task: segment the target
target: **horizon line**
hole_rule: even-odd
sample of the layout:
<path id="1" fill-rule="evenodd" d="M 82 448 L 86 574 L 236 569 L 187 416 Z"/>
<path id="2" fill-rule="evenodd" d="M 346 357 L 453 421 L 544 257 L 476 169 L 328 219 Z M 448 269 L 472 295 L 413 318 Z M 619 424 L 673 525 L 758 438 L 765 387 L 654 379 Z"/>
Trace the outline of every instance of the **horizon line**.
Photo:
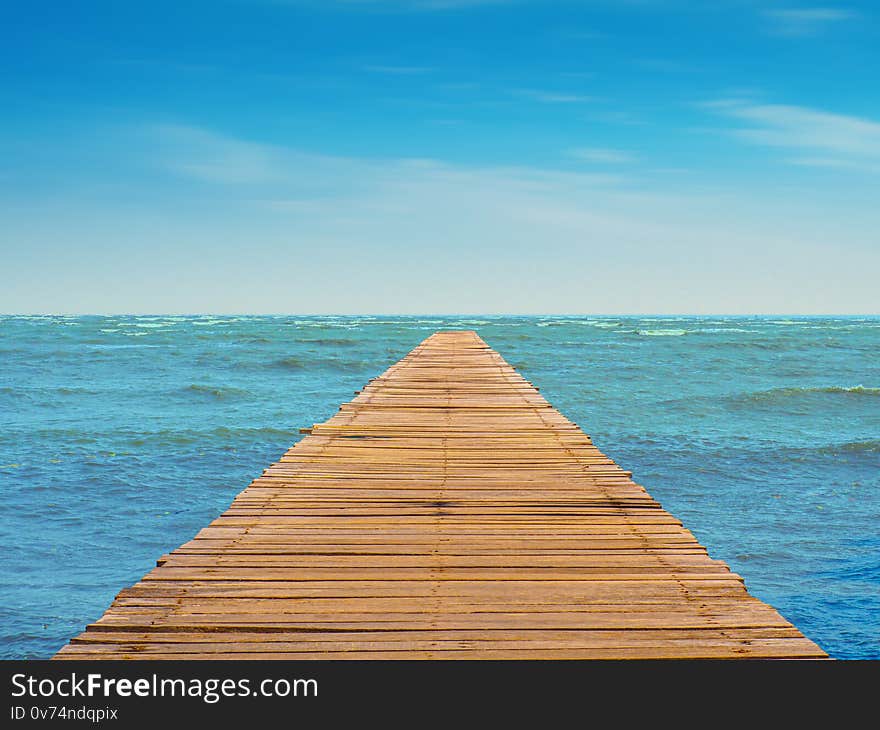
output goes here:
<path id="1" fill-rule="evenodd" d="M 822 312 L 816 313 L 794 312 L 710 312 L 703 313 L 685 312 L 529 312 L 525 313 L 511 312 L 492 313 L 480 312 L 443 313 L 431 312 L 414 313 L 370 312 L 357 313 L 351 312 L 213 312 L 109 311 L 107 312 L 0 312 L 0 317 L 102 317 L 145 316 L 168 317 L 172 316 L 193 317 L 221 316 L 252 317 L 285 317 L 289 316 L 306 317 L 423 317 L 449 318 L 472 317 L 489 317 L 493 318 L 512 317 L 671 317 L 822 317 L 880 317 L 880 312 Z"/>

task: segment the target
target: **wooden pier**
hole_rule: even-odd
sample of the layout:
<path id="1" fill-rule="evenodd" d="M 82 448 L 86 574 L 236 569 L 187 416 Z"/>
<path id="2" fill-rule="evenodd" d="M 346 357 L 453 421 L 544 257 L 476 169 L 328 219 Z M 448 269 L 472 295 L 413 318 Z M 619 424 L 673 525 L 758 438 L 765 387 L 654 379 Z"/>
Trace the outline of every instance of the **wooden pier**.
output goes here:
<path id="1" fill-rule="evenodd" d="M 819 658 L 827 655 L 771 607 L 750 595 L 724 562 L 712 559 L 689 531 L 548 402 L 473 331 L 436 332 L 370 384 L 326 422 L 317 426 L 237 497 L 230 508 L 131 587 L 122 591 L 103 616 L 56 654 L 58 659 L 414 659 Z"/>

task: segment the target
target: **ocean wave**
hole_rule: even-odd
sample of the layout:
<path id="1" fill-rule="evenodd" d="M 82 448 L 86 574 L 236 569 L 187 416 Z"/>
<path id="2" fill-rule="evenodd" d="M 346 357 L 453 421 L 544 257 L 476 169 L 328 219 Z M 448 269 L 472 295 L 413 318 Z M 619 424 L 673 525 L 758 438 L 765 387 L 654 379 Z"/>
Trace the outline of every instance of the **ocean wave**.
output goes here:
<path id="1" fill-rule="evenodd" d="M 783 337 L 768 338 L 764 336 L 759 339 L 755 332 L 752 337 L 725 339 L 714 337 L 703 337 L 700 342 L 700 347 L 709 350 L 728 350 L 734 347 L 740 350 L 745 349 L 769 352 L 781 352 L 802 349 L 808 345 L 791 338 Z"/>
<path id="2" fill-rule="evenodd" d="M 880 453 L 880 440 L 876 439 L 868 439 L 870 440 L 848 442 L 840 444 L 828 445 L 817 449 L 818 453 L 831 455 L 850 454 Z"/>
<path id="3" fill-rule="evenodd" d="M 656 337 L 661 336 L 682 336 L 687 334 L 688 330 L 677 329 L 647 330 L 639 329 L 635 333 L 641 336 L 652 336 Z"/>
<path id="4" fill-rule="evenodd" d="M 211 326 L 221 324 L 225 324 L 229 322 L 239 321 L 237 320 L 213 319 L 207 320 L 193 320 L 188 323 L 194 326 Z"/>
<path id="5" fill-rule="evenodd" d="M 194 334 L 187 335 L 194 340 L 216 343 L 221 343 L 216 346 L 223 347 L 228 346 L 227 343 L 232 345 L 251 344 L 269 344 L 277 340 L 269 337 L 259 335 L 243 333 L 240 331 L 231 330 L 225 331 L 201 330 Z"/>
<path id="6" fill-rule="evenodd" d="M 327 370 L 341 372 L 361 372 L 375 366 L 375 363 L 361 360 L 352 360 L 333 357 L 307 357 L 290 356 L 271 362 L 270 367 L 296 371 L 303 370 Z"/>
<path id="7" fill-rule="evenodd" d="M 290 430 L 267 427 L 241 428 L 221 427 L 207 430 L 162 430 L 150 433 L 129 434 L 127 440 L 132 445 L 137 446 L 149 443 L 157 443 L 161 445 L 183 445 L 203 442 L 212 443 L 216 446 L 218 442 L 248 443 L 296 439 L 295 430 Z"/>
<path id="8" fill-rule="evenodd" d="M 288 324 L 297 327 L 302 328 L 306 327 L 311 328 L 344 329 L 358 329 L 362 326 L 359 324 L 351 324 L 321 321 L 320 322 L 298 320 Z M 371 322 L 370 324 L 375 324 Z"/>
<path id="9" fill-rule="evenodd" d="M 299 343 L 304 344 L 311 344 L 325 346 L 340 346 L 345 347 L 358 345 L 360 343 L 356 340 L 340 338 L 315 338 L 313 339 L 306 339 L 298 340 Z"/>
<path id="10" fill-rule="evenodd" d="M 832 387 L 820 389 L 822 392 L 835 393 L 847 393 L 869 395 L 880 396 L 880 388 L 857 385 L 859 386 L 845 387 Z"/>
<path id="11" fill-rule="evenodd" d="M 290 356 L 278 360 L 271 364 L 273 366 L 279 368 L 291 370 L 299 370 L 306 369 L 309 365 L 302 359 L 295 356 Z"/>
<path id="12" fill-rule="evenodd" d="M 220 386 L 204 384 L 192 384 L 183 389 L 186 393 L 193 393 L 201 395 L 208 395 L 218 399 L 225 399 L 250 395 L 249 391 L 229 386 Z"/>
<path id="13" fill-rule="evenodd" d="M 164 346 L 157 344 L 140 343 L 124 344 L 108 344 L 100 342 L 92 342 L 87 343 L 92 355 L 108 355 L 109 351 L 131 349 L 139 349 L 160 348 Z M 75 355 L 75 352 L 59 352 L 55 354 L 60 357 Z M 144 336 L 149 333 L 135 333 L 135 336 Z"/>
<path id="14" fill-rule="evenodd" d="M 237 335 L 226 337 L 226 339 L 232 339 L 241 344 L 271 344 L 274 340 L 268 337 L 260 336 L 246 336 Z"/>
<path id="15" fill-rule="evenodd" d="M 99 392 L 90 389 L 77 387 L 71 387 L 63 386 L 56 389 L 56 393 L 63 395 L 95 395 Z"/>
<path id="16" fill-rule="evenodd" d="M 265 443 L 293 443 L 298 437 L 296 428 L 256 427 L 221 427 L 205 429 L 160 429 L 153 431 L 145 431 L 126 429 L 117 429 L 98 431 L 86 431 L 76 428 L 44 428 L 32 433 L 49 441 L 63 441 L 68 454 L 82 454 L 81 447 L 88 447 L 88 453 L 120 454 L 149 454 L 149 449 L 200 444 L 206 449 L 214 450 L 230 443 L 243 445 Z M 0 441 L 17 442 L 19 437 L 13 433 L 6 438 L 0 433 Z"/>
<path id="17" fill-rule="evenodd" d="M 861 385 L 847 387 L 841 386 L 795 387 L 778 388 L 746 394 L 745 398 L 749 400 L 762 401 L 768 401 L 814 395 L 840 395 L 863 396 L 880 396 L 880 388 L 868 387 Z"/>

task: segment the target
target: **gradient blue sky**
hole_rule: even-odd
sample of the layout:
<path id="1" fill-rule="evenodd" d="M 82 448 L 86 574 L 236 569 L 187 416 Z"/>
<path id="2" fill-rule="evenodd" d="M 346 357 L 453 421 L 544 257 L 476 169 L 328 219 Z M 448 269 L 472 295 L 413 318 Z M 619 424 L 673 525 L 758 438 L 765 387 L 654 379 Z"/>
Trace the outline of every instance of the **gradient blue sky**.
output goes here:
<path id="1" fill-rule="evenodd" d="M 0 260 L 5 274 L 0 296 L 2 312 L 785 313 L 879 313 L 880 291 L 880 8 L 869 2 L 610 0 L 260 0 L 54 2 L 5 3 L 0 62 Z"/>

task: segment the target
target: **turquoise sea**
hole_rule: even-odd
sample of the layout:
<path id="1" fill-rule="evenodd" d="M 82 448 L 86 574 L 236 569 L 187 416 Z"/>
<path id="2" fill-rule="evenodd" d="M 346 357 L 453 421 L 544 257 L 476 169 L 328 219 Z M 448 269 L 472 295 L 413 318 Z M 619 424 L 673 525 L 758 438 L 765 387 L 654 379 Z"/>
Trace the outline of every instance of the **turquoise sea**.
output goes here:
<path id="1" fill-rule="evenodd" d="M 597 446 L 627 469 L 718 558 L 744 577 L 751 592 L 771 604 L 834 657 L 880 659 L 880 317 L 567 317 L 211 316 L 0 316 L 0 545 L 4 559 L 0 563 L 0 658 L 47 658 L 104 611 L 117 592 L 153 568 L 156 558 L 189 539 L 299 437 L 298 428 L 327 419 L 357 389 L 438 329 L 474 329 L 540 389 L 553 405 L 591 434 Z"/>

